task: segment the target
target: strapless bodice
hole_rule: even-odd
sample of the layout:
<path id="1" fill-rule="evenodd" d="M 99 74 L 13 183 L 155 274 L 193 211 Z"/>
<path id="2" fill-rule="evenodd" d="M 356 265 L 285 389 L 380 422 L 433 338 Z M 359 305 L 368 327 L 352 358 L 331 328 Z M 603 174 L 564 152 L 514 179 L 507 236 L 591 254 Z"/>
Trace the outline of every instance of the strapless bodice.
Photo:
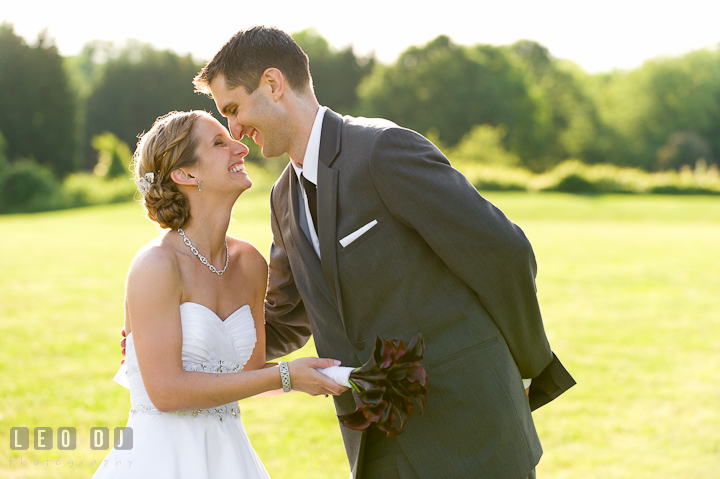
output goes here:
<path id="1" fill-rule="evenodd" d="M 220 373 L 240 372 L 251 356 L 257 340 L 254 320 L 249 306 L 245 304 L 223 321 L 210 309 L 198 303 L 186 302 L 180 305 L 183 344 L 182 345 L 182 358 L 183 368 L 188 371 Z M 131 413 L 142 412 L 150 412 L 159 413 L 148 396 L 143 381 L 135 350 L 132 332 L 126 338 L 126 359 L 115 380 L 130 389 Z M 226 405 L 204 410 L 175 412 L 175 414 L 207 414 L 217 416 L 221 419 L 229 414 L 238 415 L 237 402 Z"/>

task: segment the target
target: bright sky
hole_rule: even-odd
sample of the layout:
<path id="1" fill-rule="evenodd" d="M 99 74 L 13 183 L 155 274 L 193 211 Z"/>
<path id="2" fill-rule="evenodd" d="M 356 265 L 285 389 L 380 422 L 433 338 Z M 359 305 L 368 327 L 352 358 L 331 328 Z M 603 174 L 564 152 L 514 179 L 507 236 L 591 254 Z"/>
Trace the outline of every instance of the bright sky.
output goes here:
<path id="1" fill-rule="evenodd" d="M 606 0 L 602 2 L 577 0 L 496 0 L 492 2 L 477 0 L 367 0 L 352 2 L 333 0 L 200 1 L 107 0 L 2 0 L 0 20 L 14 24 L 15 32 L 33 44 L 40 30 L 46 27 L 63 55 L 77 55 L 85 42 L 93 39 L 118 40 L 133 38 L 183 54 L 190 52 L 198 60 L 208 60 L 230 36 L 240 29 L 260 24 L 277 26 L 291 33 L 313 26 L 334 47 L 354 46 L 356 53 L 365 55 L 373 50 L 382 62 L 392 63 L 402 51 L 413 45 L 420 46 L 441 34 L 449 35 L 456 43 L 471 45 L 480 43 L 498 45 L 509 44 L 520 39 L 535 40 L 548 48 L 553 56 L 573 60 L 589 73 L 639 67 L 644 60 L 664 55 L 677 55 L 696 49 L 720 44 L 720 30 L 716 27 L 720 14 L 720 1 L 714 0 Z"/>

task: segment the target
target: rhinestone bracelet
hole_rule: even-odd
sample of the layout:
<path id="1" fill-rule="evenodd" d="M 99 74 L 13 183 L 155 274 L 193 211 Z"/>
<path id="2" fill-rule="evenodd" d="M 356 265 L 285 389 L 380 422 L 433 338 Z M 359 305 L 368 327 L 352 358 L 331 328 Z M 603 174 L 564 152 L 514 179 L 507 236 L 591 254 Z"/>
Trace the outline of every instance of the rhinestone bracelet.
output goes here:
<path id="1" fill-rule="evenodd" d="M 282 383 L 284 393 L 289 393 L 291 390 L 291 386 L 289 370 L 287 362 L 283 361 L 279 361 L 279 367 Z"/>

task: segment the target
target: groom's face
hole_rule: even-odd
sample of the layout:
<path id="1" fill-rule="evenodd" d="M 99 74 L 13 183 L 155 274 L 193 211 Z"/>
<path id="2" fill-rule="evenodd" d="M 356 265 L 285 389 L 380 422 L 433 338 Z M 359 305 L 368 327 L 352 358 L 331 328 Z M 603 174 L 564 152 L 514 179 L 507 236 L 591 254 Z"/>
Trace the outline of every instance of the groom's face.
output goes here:
<path id="1" fill-rule="evenodd" d="M 240 140 L 246 135 L 262 148 L 263 157 L 276 157 L 282 155 L 287 150 L 283 136 L 285 130 L 282 126 L 281 116 L 274 103 L 270 98 L 263 83 L 249 95 L 243 86 L 231 89 L 226 88 L 224 75 L 220 74 L 209 85 L 218 110 L 228 121 L 228 127 L 234 139 Z"/>

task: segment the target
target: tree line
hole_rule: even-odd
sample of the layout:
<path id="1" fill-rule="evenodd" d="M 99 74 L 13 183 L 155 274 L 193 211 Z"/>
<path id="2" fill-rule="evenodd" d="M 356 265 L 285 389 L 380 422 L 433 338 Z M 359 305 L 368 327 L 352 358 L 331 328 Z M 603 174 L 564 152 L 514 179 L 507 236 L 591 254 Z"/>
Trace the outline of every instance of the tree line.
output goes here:
<path id="1" fill-rule="evenodd" d="M 717 165 L 720 154 L 720 53 L 717 49 L 701 49 L 679 57 L 654 59 L 633 70 L 590 75 L 571 62 L 553 57 L 545 47 L 528 39 L 504 46 L 454 44 L 447 36 L 440 36 L 425 45 L 409 47 L 392 65 L 355 54 L 352 48 L 335 49 L 313 29 L 292 35 L 308 55 L 316 93 L 320 103 L 344 114 L 386 118 L 427 135 L 453 160 L 521 167 L 539 174 L 570 158 L 589 164 L 605 163 L 651 171 L 677 170 L 686 165 Z M 44 32 L 32 46 L 15 33 L 11 24 L 0 25 L 0 174 L 19 163 L 28 171 L 35 165 L 59 179 L 77 171 L 93 171 L 99 175 L 125 174 L 128 151 L 134 149 L 138 134 L 149 129 L 156 117 L 173 110 L 202 109 L 216 113 L 212 100 L 192 92 L 191 80 L 205 62 L 131 40 L 122 45 L 98 41 L 88 42 L 78 56 L 62 57 Z M 249 159 L 262 162 L 255 147 Z"/>

